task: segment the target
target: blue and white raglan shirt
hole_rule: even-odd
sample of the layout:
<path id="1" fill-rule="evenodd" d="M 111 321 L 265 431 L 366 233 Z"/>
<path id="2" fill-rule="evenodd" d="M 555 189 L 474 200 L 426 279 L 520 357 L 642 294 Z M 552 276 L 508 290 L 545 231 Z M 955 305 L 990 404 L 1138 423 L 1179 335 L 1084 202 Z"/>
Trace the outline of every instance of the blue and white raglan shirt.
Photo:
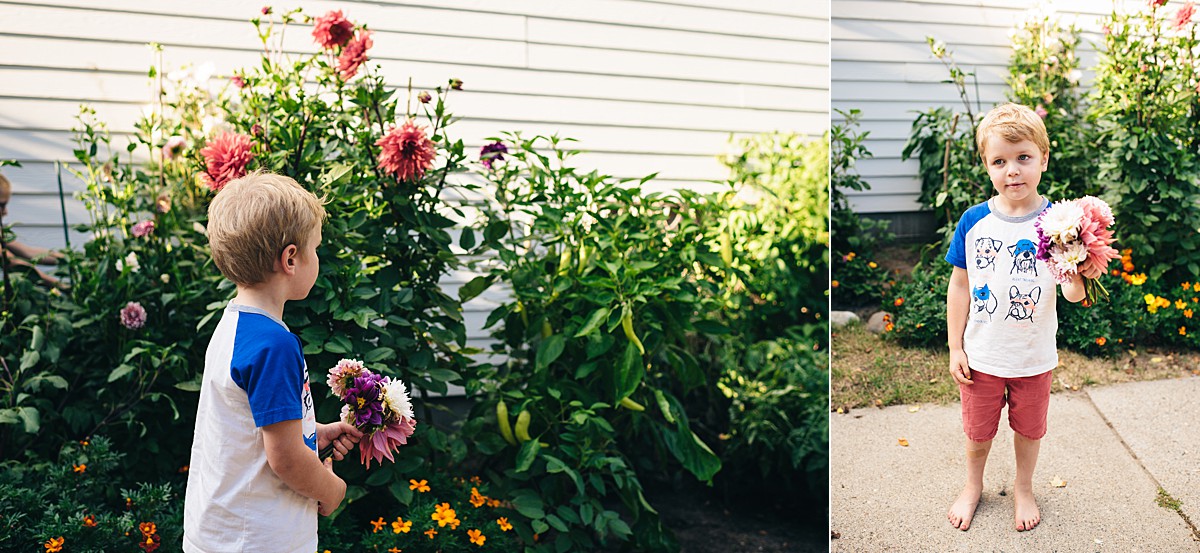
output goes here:
<path id="1" fill-rule="evenodd" d="M 971 302 L 964 338 L 964 348 L 970 369 L 1005 378 L 1034 376 L 1053 369 L 1058 363 L 1056 343 L 1057 319 L 1056 309 L 1057 285 L 1044 262 L 1036 258 L 1038 240 L 1034 222 L 1049 205 L 1048 200 L 1027 216 L 1010 217 L 996 211 L 993 198 L 966 210 L 958 223 L 945 260 L 967 271 Z"/>
<path id="2" fill-rule="evenodd" d="M 290 489 L 268 466 L 261 427 L 284 421 L 301 420 L 303 439 L 316 456 L 316 423 L 301 342 L 282 322 L 261 309 L 230 303 L 224 312 L 207 350 L 185 498 L 183 550 L 188 553 L 228 553 L 248 551 L 313 552 L 317 550 L 317 502 Z"/>

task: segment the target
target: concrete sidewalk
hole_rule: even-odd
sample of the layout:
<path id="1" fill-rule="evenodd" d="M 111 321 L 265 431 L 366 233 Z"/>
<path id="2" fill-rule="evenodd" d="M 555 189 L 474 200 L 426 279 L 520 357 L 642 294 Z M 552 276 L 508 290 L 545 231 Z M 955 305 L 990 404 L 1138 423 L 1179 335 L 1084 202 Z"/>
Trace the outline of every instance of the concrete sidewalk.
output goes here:
<path id="1" fill-rule="evenodd" d="M 964 532 L 950 526 L 945 514 L 962 487 L 964 476 L 964 441 L 958 404 L 943 406 L 921 405 L 914 413 L 910 406 L 858 409 L 846 414 L 830 414 L 831 529 L 841 537 L 831 541 L 831 552 L 988 552 L 1199 552 L 1200 542 L 1192 523 L 1200 524 L 1200 376 L 1181 379 L 1123 384 L 1051 396 L 1048 433 L 1043 442 L 1034 481 L 1043 521 L 1031 532 L 1014 530 L 1012 486 L 1015 472 L 1011 434 L 1005 413 L 985 473 L 985 491 L 969 531 Z M 1183 504 L 1180 513 L 1157 505 L 1159 486 Z M 1065 487 L 1051 487 L 1051 480 L 1066 481 Z"/>

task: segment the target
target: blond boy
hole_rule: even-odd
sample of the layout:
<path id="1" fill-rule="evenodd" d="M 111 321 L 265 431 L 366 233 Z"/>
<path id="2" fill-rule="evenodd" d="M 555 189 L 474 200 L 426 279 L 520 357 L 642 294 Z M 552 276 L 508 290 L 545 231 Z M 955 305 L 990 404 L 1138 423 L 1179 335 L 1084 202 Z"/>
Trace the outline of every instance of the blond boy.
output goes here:
<path id="1" fill-rule="evenodd" d="M 967 477 L 965 486 L 947 514 L 952 526 L 967 531 L 982 495 L 984 470 L 1003 407 L 1008 406 L 1009 425 L 1013 429 L 1016 468 L 1014 524 L 1018 531 L 1030 530 L 1040 523 L 1040 512 L 1033 494 L 1032 479 L 1042 438 L 1046 432 L 1052 370 L 1058 363 L 1056 344 L 1056 283 L 1042 260 L 1036 259 L 1038 239 L 1034 222 L 1050 203 L 1037 192 L 1040 179 L 1049 162 L 1049 139 L 1042 119 L 1029 108 L 1010 103 L 995 107 L 982 120 L 975 135 L 979 151 L 997 195 L 967 210 L 959 221 L 945 260 L 954 266 L 947 293 L 947 321 L 950 356 L 949 369 L 960 388 L 964 432 L 966 436 Z M 1082 300 L 1086 294 L 1079 274 L 1061 287 L 1064 298 L 1073 303 Z M 1090 278 L 1100 277 L 1098 269 L 1082 274 Z"/>
<path id="2" fill-rule="evenodd" d="M 301 343 L 282 321 L 285 302 L 306 298 L 317 277 L 319 265 L 317 253 L 325 211 L 320 200 L 288 177 L 257 172 L 226 184 L 209 206 L 208 234 L 214 262 L 223 275 L 236 284 L 237 293 L 224 312 L 207 349 L 185 500 L 183 551 L 190 553 L 269 551 L 311 553 L 317 550 L 317 514 L 328 515 L 342 502 L 347 484 L 332 472 L 331 461 L 321 462 L 316 451 L 332 442 L 339 461 L 362 435 L 348 423 L 316 424 Z"/>
<path id="3" fill-rule="evenodd" d="M 3 262 L 10 267 L 18 267 L 33 271 L 43 282 L 51 286 L 60 286 L 59 280 L 49 275 L 35 265 L 56 265 L 65 258 L 60 252 L 25 244 L 15 240 L 4 243 Z M 0 224 L 8 215 L 7 207 L 12 198 L 12 185 L 8 178 L 0 173 Z"/>

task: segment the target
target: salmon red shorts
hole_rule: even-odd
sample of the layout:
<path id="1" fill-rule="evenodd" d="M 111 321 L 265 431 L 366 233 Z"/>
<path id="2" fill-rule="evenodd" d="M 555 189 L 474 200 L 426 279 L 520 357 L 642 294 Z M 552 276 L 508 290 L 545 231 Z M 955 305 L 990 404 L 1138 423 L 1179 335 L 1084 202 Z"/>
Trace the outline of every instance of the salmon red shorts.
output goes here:
<path id="1" fill-rule="evenodd" d="M 1009 425 L 1017 433 L 1029 439 L 1041 439 L 1047 431 L 1047 416 L 1052 380 L 1052 371 L 1029 377 L 1003 378 L 972 370 L 972 385 L 959 384 L 962 406 L 963 429 L 969 440 L 981 442 L 993 439 L 997 432 L 1002 408 L 1008 404 Z"/>

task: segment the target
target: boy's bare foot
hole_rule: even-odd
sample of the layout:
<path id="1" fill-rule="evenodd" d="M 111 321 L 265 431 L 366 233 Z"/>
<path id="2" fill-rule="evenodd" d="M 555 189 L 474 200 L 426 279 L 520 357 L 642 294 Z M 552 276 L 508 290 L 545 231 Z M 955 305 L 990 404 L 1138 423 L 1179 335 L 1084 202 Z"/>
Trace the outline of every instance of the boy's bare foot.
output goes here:
<path id="1" fill-rule="evenodd" d="M 953 504 L 948 512 L 947 516 L 953 526 L 963 531 L 968 530 L 979 502 L 980 502 L 982 489 L 967 485 L 962 491 L 957 499 Z"/>
<path id="2" fill-rule="evenodd" d="M 1032 489 L 1023 490 L 1020 486 L 1014 488 L 1015 504 L 1015 528 L 1019 531 L 1031 530 L 1040 523 L 1040 511 L 1036 502 Z"/>

